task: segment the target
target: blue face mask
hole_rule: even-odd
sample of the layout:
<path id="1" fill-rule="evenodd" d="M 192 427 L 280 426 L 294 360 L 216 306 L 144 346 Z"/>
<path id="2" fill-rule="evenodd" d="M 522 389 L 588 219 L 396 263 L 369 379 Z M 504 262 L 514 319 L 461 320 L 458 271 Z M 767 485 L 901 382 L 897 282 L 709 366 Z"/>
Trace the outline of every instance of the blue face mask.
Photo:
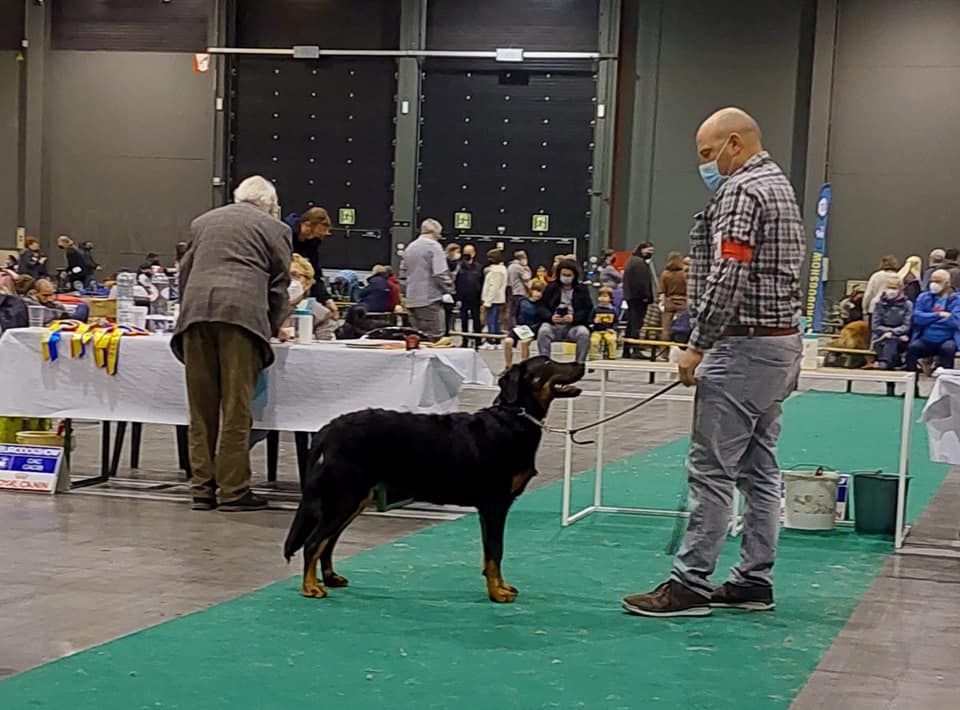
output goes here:
<path id="1" fill-rule="evenodd" d="M 729 140 L 729 136 L 717 154 L 717 158 L 709 162 L 699 166 L 700 175 L 707 188 L 712 192 L 716 193 L 729 177 L 720 173 L 717 159 L 725 148 Z"/>

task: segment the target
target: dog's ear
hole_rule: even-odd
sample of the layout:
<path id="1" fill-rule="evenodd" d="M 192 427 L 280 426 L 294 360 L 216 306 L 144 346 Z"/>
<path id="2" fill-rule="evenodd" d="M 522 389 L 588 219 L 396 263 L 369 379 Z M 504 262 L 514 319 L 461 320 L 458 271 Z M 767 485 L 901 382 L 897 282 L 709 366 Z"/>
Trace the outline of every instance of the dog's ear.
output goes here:
<path id="1" fill-rule="evenodd" d="M 521 365 L 517 364 L 512 366 L 502 374 L 498 382 L 501 392 L 500 398 L 503 403 L 510 405 L 516 404 L 519 398 L 522 375 L 522 369 Z"/>

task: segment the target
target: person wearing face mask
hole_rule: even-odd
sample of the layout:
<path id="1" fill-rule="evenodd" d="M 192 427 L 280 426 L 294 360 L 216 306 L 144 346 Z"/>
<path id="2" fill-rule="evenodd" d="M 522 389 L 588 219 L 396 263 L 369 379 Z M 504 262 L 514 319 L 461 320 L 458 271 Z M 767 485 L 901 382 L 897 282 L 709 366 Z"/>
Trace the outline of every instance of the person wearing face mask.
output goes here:
<path id="1" fill-rule="evenodd" d="M 900 278 L 895 276 L 888 278 L 884 289 L 875 305 L 871 320 L 871 343 L 876 355 L 875 368 L 880 369 L 894 369 L 900 366 L 903 354 L 906 350 L 912 321 L 913 304 L 904 292 Z"/>
<path id="2" fill-rule="evenodd" d="M 481 315 L 482 292 L 484 279 L 483 267 L 476 261 L 476 247 L 472 244 L 465 244 L 462 249 L 462 257 L 455 279 L 455 299 L 460 302 L 461 332 L 480 332 L 482 328 Z"/>
<path id="3" fill-rule="evenodd" d="M 585 363 L 589 354 L 590 342 L 590 332 L 589 327 L 593 310 L 593 303 L 587 286 L 579 282 L 579 269 L 575 261 L 563 260 L 558 263 L 556 270 L 557 280 L 547 286 L 542 298 L 537 302 L 539 319 L 542 323 L 537 332 L 538 354 L 549 357 L 551 353 L 551 343 L 556 342 L 572 342 L 576 344 L 576 362 Z"/>
<path id="4" fill-rule="evenodd" d="M 445 254 L 447 259 L 448 269 L 455 285 L 462 258 L 461 246 L 455 243 L 449 243 L 445 249 Z M 454 296 L 449 302 L 444 302 L 445 316 L 445 330 L 444 335 L 449 335 L 454 328 L 454 313 L 456 305 Z"/>
<path id="5" fill-rule="evenodd" d="M 528 265 L 528 259 L 525 250 L 514 250 L 513 259 L 507 268 L 507 287 L 509 296 L 507 318 L 507 332 L 509 333 L 517 324 L 520 303 L 529 296 L 532 277 L 532 273 Z"/>
<path id="6" fill-rule="evenodd" d="M 773 570 L 780 524 L 781 475 L 776 453 L 781 423 L 781 403 L 797 387 L 802 349 L 798 318 L 802 310 L 800 274 L 805 255 L 804 232 L 799 208 L 789 179 L 762 146 L 761 131 L 755 120 L 739 108 L 726 108 L 710 116 L 695 134 L 701 178 L 714 197 L 696 220 L 691 235 L 691 256 L 688 295 L 694 317 L 688 347 L 678 363 L 680 381 L 689 386 L 697 384 L 687 468 L 691 512 L 687 531 L 668 580 L 649 593 L 627 596 L 621 605 L 632 614 L 655 617 L 707 616 L 715 606 L 750 610 L 773 610 Z M 728 582 L 717 588 L 710 581 L 726 539 L 737 489 L 746 499 L 740 558 Z"/>
<path id="7" fill-rule="evenodd" d="M 293 253 L 290 267 L 290 284 L 288 288 L 288 295 L 291 307 L 295 309 L 301 305 L 305 299 L 309 298 L 315 279 L 315 272 L 312 265 L 308 260 L 299 254 Z M 310 308 L 313 321 L 313 336 L 315 340 L 333 340 L 336 323 L 330 310 L 314 300 Z M 295 327 L 292 317 L 285 324 L 287 338 L 292 340 L 295 335 Z"/>
<path id="8" fill-rule="evenodd" d="M 625 338 L 640 338 L 648 307 L 656 300 L 656 291 L 657 277 L 653 263 L 654 246 L 649 242 L 644 242 L 637 247 L 625 266 L 623 278 L 623 297 L 627 304 L 627 325 Z M 637 357 L 630 346 L 624 346 L 624 357 Z"/>
<path id="9" fill-rule="evenodd" d="M 907 350 L 906 367 L 909 372 L 916 372 L 919 359 L 930 357 L 936 357 L 940 368 L 953 369 L 955 356 L 960 344 L 960 297 L 951 287 L 951 276 L 949 271 L 940 268 L 931 275 L 930 290 L 920 295 L 916 302 L 912 318 L 912 326 L 911 339 Z"/>

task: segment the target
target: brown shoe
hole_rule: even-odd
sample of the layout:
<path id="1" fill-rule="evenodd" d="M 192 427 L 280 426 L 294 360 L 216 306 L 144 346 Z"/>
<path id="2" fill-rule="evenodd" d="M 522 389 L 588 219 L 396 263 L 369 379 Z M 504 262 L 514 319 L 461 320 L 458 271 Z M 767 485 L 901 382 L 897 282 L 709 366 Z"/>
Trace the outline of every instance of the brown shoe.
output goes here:
<path id="1" fill-rule="evenodd" d="M 709 598 L 696 592 L 673 580 L 669 580 L 659 586 L 651 593 L 634 595 L 626 597 L 621 601 L 624 610 L 632 614 L 653 617 L 708 616 L 712 611 Z"/>
<path id="2" fill-rule="evenodd" d="M 710 606 L 716 608 L 733 608 L 751 611 L 769 611 L 775 609 L 775 603 L 771 587 L 762 585 L 740 586 L 727 582 L 713 591 L 710 601 Z"/>
<path id="3" fill-rule="evenodd" d="M 235 500 L 220 502 L 219 510 L 223 512 L 238 512 L 263 510 L 269 507 L 267 499 L 260 497 L 248 490 L 244 495 Z"/>

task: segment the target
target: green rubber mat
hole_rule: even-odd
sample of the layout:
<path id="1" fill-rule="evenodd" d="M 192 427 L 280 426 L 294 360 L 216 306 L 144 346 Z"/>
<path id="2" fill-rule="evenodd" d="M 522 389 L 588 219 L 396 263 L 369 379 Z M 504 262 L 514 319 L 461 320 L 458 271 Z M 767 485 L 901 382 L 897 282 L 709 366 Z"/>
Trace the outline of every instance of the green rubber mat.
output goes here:
<path id="1" fill-rule="evenodd" d="M 478 526 L 474 517 L 442 524 L 359 555 L 339 565 L 353 585 L 320 601 L 300 598 L 297 579 L 289 579 L 231 601 L 60 660 L 0 682 L 0 709 L 231 710 L 313 707 L 406 710 L 463 710 L 573 708 L 637 710 L 643 708 L 787 708 L 891 551 L 890 541 L 841 532 L 812 534 L 784 531 L 777 568 L 778 610 L 771 614 L 715 613 L 712 618 L 669 621 L 634 618 L 619 611 L 621 595 L 649 589 L 665 578 L 671 561 L 664 551 L 674 525 L 669 519 L 596 514 L 562 531 L 559 525 L 560 489 L 556 484 L 522 497 L 508 521 L 505 577 L 522 591 L 516 605 L 502 606 L 486 602 L 481 574 Z M 840 470 L 895 469 L 901 399 L 810 392 L 787 403 L 781 454 L 783 465 L 825 463 Z M 675 507 L 683 478 L 684 442 L 678 442 L 611 464 L 606 499 L 611 504 Z M 928 463 L 925 431 L 917 426 L 912 448 L 911 516 L 923 509 L 946 475 L 947 467 Z M 730 541 L 722 558 L 717 579 L 736 558 L 736 542 Z M 577 496 L 585 501 L 592 490 L 591 475 L 579 478 Z"/>

